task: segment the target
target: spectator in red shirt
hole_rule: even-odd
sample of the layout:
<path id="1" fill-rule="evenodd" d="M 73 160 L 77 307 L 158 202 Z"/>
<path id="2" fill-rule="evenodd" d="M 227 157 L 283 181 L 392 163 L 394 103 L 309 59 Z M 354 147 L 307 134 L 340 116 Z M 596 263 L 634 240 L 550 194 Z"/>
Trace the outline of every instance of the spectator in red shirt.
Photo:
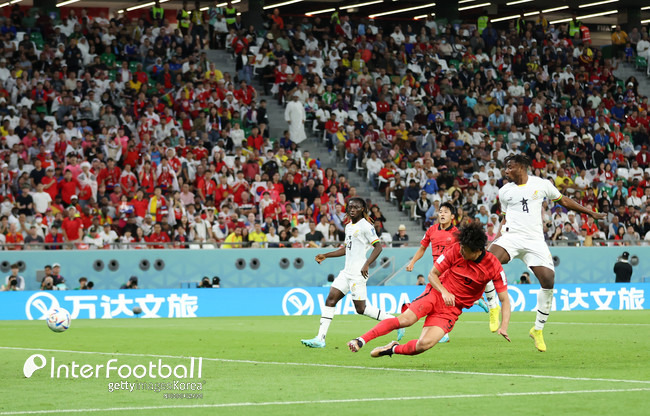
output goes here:
<path id="1" fill-rule="evenodd" d="M 146 216 L 147 210 L 149 203 L 150 202 L 144 199 L 144 193 L 142 189 L 139 189 L 130 204 L 133 206 L 135 216 L 140 218 L 144 218 Z"/>
<path id="2" fill-rule="evenodd" d="M 74 179 L 71 171 L 66 170 L 64 174 L 64 178 L 59 185 L 61 191 L 61 195 L 63 202 L 67 205 L 71 205 L 71 197 L 77 194 L 78 182 Z"/>
<path id="3" fill-rule="evenodd" d="M 83 224 L 81 219 L 77 212 L 76 208 L 70 206 L 67 211 L 68 217 L 63 220 L 62 227 L 62 232 L 66 241 L 69 242 L 80 242 L 83 236 Z"/>
<path id="4" fill-rule="evenodd" d="M 21 232 L 17 231 L 17 227 L 15 223 L 9 224 L 9 231 L 5 237 L 5 242 L 7 245 L 7 250 L 23 250 L 24 238 Z"/>
<path id="5" fill-rule="evenodd" d="M 259 152 L 261 152 L 264 144 L 264 140 L 263 135 L 259 134 L 259 130 L 257 127 L 253 127 L 251 131 L 251 135 L 248 137 L 247 141 L 247 145 L 254 148 Z"/>
<path id="6" fill-rule="evenodd" d="M 153 231 L 147 239 L 147 242 L 152 243 L 167 243 L 171 241 L 169 236 L 166 232 L 162 231 L 161 223 L 156 222 L 153 227 Z M 165 245 L 161 244 L 154 244 L 150 248 L 159 249 L 165 248 Z"/>
<path id="7" fill-rule="evenodd" d="M 598 225 L 595 223 L 593 217 L 589 216 L 587 222 L 583 223 L 582 229 L 586 230 L 587 234 L 587 236 L 592 236 L 599 231 Z"/>
<path id="8" fill-rule="evenodd" d="M 116 184 L 118 184 L 121 176 L 121 169 L 115 165 L 115 160 L 109 158 L 107 162 L 107 167 L 100 171 L 97 180 L 99 184 L 104 184 L 107 191 L 111 192 Z"/>
<path id="9" fill-rule="evenodd" d="M 59 243 L 57 244 L 53 244 L 45 247 L 46 249 L 51 250 L 59 250 L 63 248 L 61 244 L 65 241 L 63 234 L 59 233 L 59 229 L 55 224 L 50 228 L 50 232 L 45 236 L 45 243 Z"/>

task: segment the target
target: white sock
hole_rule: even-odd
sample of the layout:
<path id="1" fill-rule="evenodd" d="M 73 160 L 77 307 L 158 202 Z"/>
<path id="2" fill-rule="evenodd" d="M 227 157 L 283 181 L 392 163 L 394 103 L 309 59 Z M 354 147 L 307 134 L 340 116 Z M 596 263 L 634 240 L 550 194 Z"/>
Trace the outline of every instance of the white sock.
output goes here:
<path id="1" fill-rule="evenodd" d="M 551 310 L 553 298 L 553 289 L 546 289 L 542 288 L 538 293 L 537 298 L 537 311 L 535 325 L 535 330 L 542 330 L 547 320 Z"/>
<path id="2" fill-rule="evenodd" d="M 334 315 L 335 313 L 335 307 L 324 306 L 322 310 L 322 315 L 320 320 L 320 324 L 319 331 L 317 337 L 320 341 L 325 341 L 326 336 Z"/>
<path id="3" fill-rule="evenodd" d="M 485 293 L 489 309 L 493 309 L 499 306 L 499 304 L 496 290 L 495 289 L 493 281 L 489 281 L 486 285 L 485 289 Z"/>
<path id="4" fill-rule="evenodd" d="M 373 306 L 368 302 L 366 300 L 366 307 L 363 313 L 364 315 L 377 320 L 381 321 L 385 319 L 392 318 L 395 316 L 390 315 L 379 309 Z"/>

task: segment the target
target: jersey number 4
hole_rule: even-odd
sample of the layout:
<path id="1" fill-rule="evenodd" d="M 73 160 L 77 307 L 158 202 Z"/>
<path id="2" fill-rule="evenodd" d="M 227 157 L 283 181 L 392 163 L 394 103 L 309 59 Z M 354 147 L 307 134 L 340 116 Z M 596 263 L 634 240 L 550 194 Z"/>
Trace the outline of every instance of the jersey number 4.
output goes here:
<path id="1" fill-rule="evenodd" d="M 529 211 L 527 200 L 528 199 L 522 198 L 522 200 L 520 201 L 522 205 L 522 211 L 528 213 Z"/>
<path id="2" fill-rule="evenodd" d="M 347 249 L 350 250 L 351 250 L 352 244 L 352 240 L 350 240 L 346 246 Z"/>

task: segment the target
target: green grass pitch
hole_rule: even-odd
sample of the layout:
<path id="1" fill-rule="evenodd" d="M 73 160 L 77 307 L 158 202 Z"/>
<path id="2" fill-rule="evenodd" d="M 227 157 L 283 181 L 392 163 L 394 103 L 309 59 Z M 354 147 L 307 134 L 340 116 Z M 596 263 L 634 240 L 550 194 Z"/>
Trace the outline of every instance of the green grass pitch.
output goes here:
<path id="1" fill-rule="evenodd" d="M 411 414 L 470 415 L 649 415 L 650 390 L 650 311 L 553 312 L 545 331 L 548 352 L 538 353 L 527 335 L 534 319 L 534 313 L 514 313 L 509 331 L 512 344 L 487 330 L 487 314 L 464 314 L 451 334 L 452 341 L 414 357 L 370 358 L 369 351 L 392 340 L 391 335 L 375 340 L 355 355 L 347 349 L 346 342 L 370 329 L 376 322 L 361 316 L 335 316 L 324 350 L 312 350 L 301 345 L 300 338 L 311 338 L 317 331 L 319 317 L 206 318 L 180 319 L 75 320 L 67 333 L 53 334 L 42 321 L 0 321 L 0 414 L 149 415 L 205 415 L 226 414 L 249 415 L 396 415 Z M 55 358 L 58 364 L 82 363 L 95 365 L 116 357 L 121 364 L 138 365 L 163 355 L 173 357 L 203 357 L 203 387 L 201 399 L 166 399 L 161 391 L 109 392 L 106 378 L 51 379 L 47 368 L 25 379 L 22 366 L 32 353 Z M 405 340 L 419 337 L 421 323 L 408 329 Z M 168 364 L 187 363 L 182 358 L 163 358 Z M 78 353 L 82 351 L 110 353 L 106 355 Z"/>

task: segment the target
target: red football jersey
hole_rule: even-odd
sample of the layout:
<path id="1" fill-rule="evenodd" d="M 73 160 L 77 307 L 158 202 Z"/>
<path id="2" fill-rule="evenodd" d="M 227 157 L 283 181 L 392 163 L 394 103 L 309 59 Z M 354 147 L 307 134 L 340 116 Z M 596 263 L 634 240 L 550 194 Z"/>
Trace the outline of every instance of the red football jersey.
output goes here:
<path id="1" fill-rule="evenodd" d="M 421 241 L 421 246 L 426 247 L 430 245 L 434 262 L 442 254 L 446 247 L 450 246 L 456 242 L 456 233 L 458 230 L 456 226 L 452 225 L 445 229 L 441 229 L 440 224 L 436 224 L 429 227 Z"/>
<path id="2" fill-rule="evenodd" d="M 456 243 L 445 250 L 434 263 L 434 267 L 441 273 L 440 279 L 443 286 L 455 296 L 456 305 L 460 308 L 470 308 L 483 294 L 487 283 L 492 280 L 498 293 L 507 291 L 507 280 L 501 264 L 493 254 L 486 250 L 476 261 L 468 261 L 463 258 L 460 252 L 460 244 Z"/>

